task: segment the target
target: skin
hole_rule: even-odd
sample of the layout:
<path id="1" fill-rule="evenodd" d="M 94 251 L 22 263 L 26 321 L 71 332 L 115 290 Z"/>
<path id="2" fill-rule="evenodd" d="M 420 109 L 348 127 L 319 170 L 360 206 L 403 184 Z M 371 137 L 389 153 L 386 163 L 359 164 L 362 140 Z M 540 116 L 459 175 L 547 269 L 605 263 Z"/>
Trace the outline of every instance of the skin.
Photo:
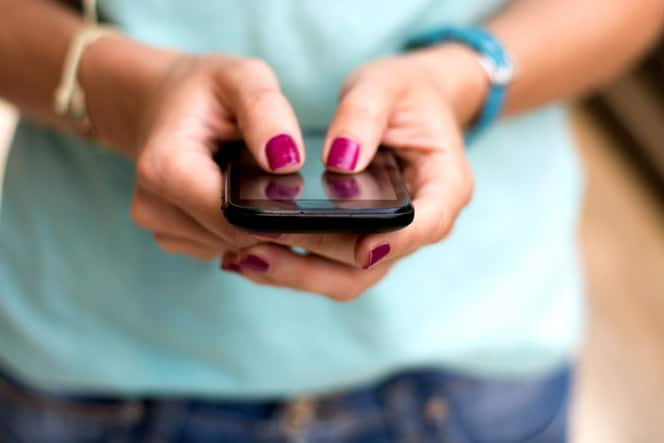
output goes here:
<path id="1" fill-rule="evenodd" d="M 283 174 L 297 170 L 305 158 L 299 123 L 271 68 L 262 61 L 215 54 L 196 56 L 147 46 L 124 37 L 103 38 L 88 49 L 83 58 L 78 78 L 85 89 L 89 114 L 99 139 L 108 147 L 136 163 L 137 179 L 131 211 L 134 222 L 151 233 L 162 250 L 206 261 L 222 258 L 225 267 L 259 284 L 296 289 L 344 301 L 354 299 L 386 275 L 393 263 L 422 247 L 443 240 L 451 231 L 456 219 L 473 194 L 473 176 L 465 157 L 462 132 L 481 107 L 489 85 L 472 52 L 461 46 L 449 44 L 384 59 L 370 61 L 348 77 L 341 90 L 339 106 L 329 128 L 322 161 L 337 137 L 350 137 L 361 145 L 356 171 L 366 167 L 380 142 L 392 147 L 402 162 L 417 214 L 410 227 L 394 233 L 366 235 L 288 235 L 266 239 L 229 226 L 218 212 L 223 177 L 212 159 L 219 141 L 243 138 L 259 164 L 269 170 L 265 144 L 278 133 L 291 135 L 300 153 L 300 162 L 274 172 Z M 516 0 L 486 24 L 503 41 L 520 70 L 508 96 L 505 114 L 512 114 L 573 96 L 605 83 L 627 67 L 653 42 L 664 19 L 664 4 L 659 0 L 635 0 L 631 2 L 606 2 L 602 0 Z M 72 132 L 81 129 L 52 113 L 52 98 L 71 36 L 82 25 L 80 19 L 55 2 L 47 0 L 23 0 L 19 9 L 13 0 L 0 0 L 0 57 L 6 62 L 0 72 L 0 94 L 14 102 L 26 116 Z M 390 245 L 390 253 L 368 270 L 374 248 Z M 247 257 L 258 257 L 267 267 L 247 266 Z M 293 245 L 310 251 L 306 256 L 290 251 Z"/>

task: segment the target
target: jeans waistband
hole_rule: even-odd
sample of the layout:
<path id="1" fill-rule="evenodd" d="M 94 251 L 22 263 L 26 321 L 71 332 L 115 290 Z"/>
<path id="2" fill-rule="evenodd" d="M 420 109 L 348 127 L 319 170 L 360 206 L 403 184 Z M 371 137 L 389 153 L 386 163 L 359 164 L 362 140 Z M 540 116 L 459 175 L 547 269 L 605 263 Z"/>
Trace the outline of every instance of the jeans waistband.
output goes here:
<path id="1" fill-rule="evenodd" d="M 333 432 L 338 441 L 346 441 L 350 437 L 383 428 L 401 434 L 411 429 L 460 434 L 474 438 L 460 441 L 482 441 L 488 435 L 495 437 L 498 427 L 514 434 L 533 435 L 547 431 L 566 408 L 570 379 L 570 369 L 564 368 L 553 373 L 538 377 L 500 378 L 471 377 L 445 370 L 416 370 L 400 373 L 373 385 L 328 395 L 258 401 L 196 399 L 164 396 L 136 399 L 108 396 L 86 396 L 52 393 L 29 387 L 7 375 L 0 374 L 0 408 L 16 407 L 39 413 L 44 412 L 78 422 L 91 422 L 134 430 L 145 427 L 146 420 L 188 423 L 189 432 L 214 432 L 227 437 L 229 441 L 297 441 L 296 436 Z"/>

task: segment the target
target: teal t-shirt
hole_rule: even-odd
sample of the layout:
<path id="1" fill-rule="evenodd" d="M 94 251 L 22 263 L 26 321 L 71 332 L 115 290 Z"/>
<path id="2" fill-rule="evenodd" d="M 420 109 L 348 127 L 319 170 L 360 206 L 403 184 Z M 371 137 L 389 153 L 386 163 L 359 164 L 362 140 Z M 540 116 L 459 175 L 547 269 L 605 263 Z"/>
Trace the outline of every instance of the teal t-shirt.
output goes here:
<path id="1" fill-rule="evenodd" d="M 0 362 L 9 370 L 35 385 L 56 390 L 131 394 L 168 393 L 254 397 L 326 391 L 366 383 L 398 370 L 423 365 L 443 366 L 472 373 L 498 375 L 528 374 L 549 369 L 571 356 L 579 333 L 582 288 L 576 251 L 576 226 L 583 183 L 563 108 L 553 107 L 498 123 L 469 149 L 468 156 L 476 177 L 476 194 L 450 237 L 399 262 L 385 279 L 352 303 L 339 304 L 317 296 L 255 285 L 239 276 L 219 272 L 217 263 L 205 264 L 160 252 L 149 234 L 133 224 L 128 213 L 134 179 L 134 165 L 95 146 L 32 123 L 21 122 L 13 142 L 5 182 L 0 231 Z M 396 53 L 410 37 L 434 25 L 478 23 L 500 6 L 501 1 L 469 0 L 337 0 L 231 0 L 225 1 L 101 0 L 102 14 L 134 37 L 148 43 L 199 52 L 220 52 L 264 58 L 274 69 L 302 124 L 308 147 L 321 145 L 320 135 L 334 111 L 339 87 L 347 74 L 369 59 Z"/>

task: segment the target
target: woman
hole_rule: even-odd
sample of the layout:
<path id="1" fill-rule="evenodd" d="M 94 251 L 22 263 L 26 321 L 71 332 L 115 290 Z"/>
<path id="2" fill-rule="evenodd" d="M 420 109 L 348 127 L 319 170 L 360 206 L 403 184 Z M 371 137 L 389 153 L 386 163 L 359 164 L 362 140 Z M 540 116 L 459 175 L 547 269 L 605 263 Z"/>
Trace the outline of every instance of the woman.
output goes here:
<path id="1" fill-rule="evenodd" d="M 600 85 L 624 69 L 653 41 L 664 14 L 661 0 L 627 2 L 536 0 L 502 1 L 247 1 L 205 2 L 100 0 L 100 13 L 122 33 L 98 36 L 85 45 L 76 74 L 87 105 L 77 109 L 85 121 L 54 112 L 52 102 L 72 40 L 85 25 L 79 13 L 54 0 L 0 0 L 0 94 L 16 104 L 24 117 L 15 136 L 7 170 L 0 241 L 0 353 L 4 372 L 0 392 L 0 429 L 8 442 L 249 441 L 373 442 L 394 441 L 497 442 L 565 442 L 570 365 L 578 337 L 582 287 L 576 256 L 575 231 L 583 182 L 562 108 L 548 105 Z M 417 214 L 412 226 L 389 234 L 262 237 L 228 226 L 218 212 L 223 178 L 212 157 L 222 141 L 242 138 L 262 168 L 280 174 L 296 171 L 305 162 L 305 146 L 325 146 L 322 161 L 332 170 L 350 173 L 364 169 L 380 143 L 390 146 L 403 162 Z M 518 70 L 503 103 L 499 78 L 496 68 L 478 63 L 488 45 L 499 48 L 508 71 L 510 59 Z M 500 106 L 510 118 L 476 133 L 466 151 L 462 133 L 480 119 L 484 125 Z M 428 44 L 406 52 L 402 48 L 426 31 L 444 28 L 458 33 L 454 39 L 431 33 Z M 72 134 L 89 135 L 92 128 L 99 145 Z M 307 256 L 293 253 L 292 245 L 308 250 Z"/>

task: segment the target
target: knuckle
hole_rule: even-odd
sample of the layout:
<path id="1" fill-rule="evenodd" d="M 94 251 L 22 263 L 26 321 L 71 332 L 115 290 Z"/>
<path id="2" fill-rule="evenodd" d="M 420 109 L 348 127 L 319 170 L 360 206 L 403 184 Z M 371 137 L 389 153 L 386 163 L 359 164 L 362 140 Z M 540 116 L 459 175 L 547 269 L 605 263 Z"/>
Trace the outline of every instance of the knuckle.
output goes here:
<path id="1" fill-rule="evenodd" d="M 147 156 L 143 155 L 138 160 L 136 166 L 136 174 L 137 182 L 147 189 L 155 190 L 160 188 L 162 182 L 161 175 L 154 164 L 154 162 Z"/>
<path id="2" fill-rule="evenodd" d="M 353 120 L 358 121 L 372 121 L 378 119 L 379 115 L 379 111 L 375 102 L 371 103 L 357 100 L 352 98 L 348 98 L 341 103 L 339 107 L 339 112 L 352 117 Z"/>
<path id="3" fill-rule="evenodd" d="M 345 284 L 338 284 L 331 288 L 329 296 L 334 300 L 343 303 L 352 301 L 361 297 L 374 282 L 370 273 L 362 270 L 358 270 L 350 273 L 345 280 Z"/>
<path id="4" fill-rule="evenodd" d="M 244 73 L 249 73 L 253 75 L 263 75 L 272 76 L 273 72 L 271 68 L 268 63 L 264 60 L 259 58 L 247 58 L 242 61 L 240 66 L 240 70 Z"/>
<path id="5" fill-rule="evenodd" d="M 454 222 L 450 212 L 446 211 L 439 216 L 437 222 L 433 238 L 435 243 L 439 242 L 443 240 L 448 236 L 452 229 Z"/>
<path id="6" fill-rule="evenodd" d="M 257 81 L 273 89 L 277 87 L 278 83 L 276 75 L 268 63 L 261 59 L 255 58 L 245 59 L 239 60 L 230 67 L 230 74 L 237 84 L 240 85 L 250 79 L 254 80 L 250 83 L 254 83 Z"/>
<path id="7" fill-rule="evenodd" d="M 178 188 L 189 186 L 197 178 L 191 174 L 197 169 L 192 168 L 191 163 L 186 155 L 168 155 L 163 157 L 154 171 L 153 184 L 160 193 L 165 194 L 176 192 Z"/>
<path id="8" fill-rule="evenodd" d="M 177 245 L 160 237 L 156 235 L 154 237 L 155 242 L 160 249 L 164 252 L 171 254 L 178 254 L 180 251 Z"/>
<path id="9" fill-rule="evenodd" d="M 141 198 L 135 195 L 133 199 L 131 204 L 130 213 L 131 217 L 135 224 L 146 229 L 150 227 L 152 223 L 152 217 L 148 210 L 146 206 L 142 203 Z"/>
<path id="10" fill-rule="evenodd" d="M 276 104 L 280 101 L 280 95 L 277 90 L 269 86 L 265 86 L 246 93 L 242 96 L 241 103 L 244 108 L 257 112 L 268 111 L 266 110 L 274 109 Z"/>

